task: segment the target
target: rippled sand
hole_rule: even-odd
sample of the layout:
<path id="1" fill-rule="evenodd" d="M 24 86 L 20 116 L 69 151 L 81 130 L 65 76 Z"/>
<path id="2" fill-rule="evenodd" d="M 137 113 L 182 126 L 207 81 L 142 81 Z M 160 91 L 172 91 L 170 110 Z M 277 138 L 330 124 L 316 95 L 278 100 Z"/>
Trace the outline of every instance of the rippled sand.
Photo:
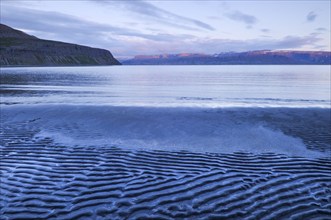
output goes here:
<path id="1" fill-rule="evenodd" d="M 56 143 L 52 137 L 38 135 L 42 129 L 49 127 L 52 121 L 47 124 L 47 115 L 54 120 L 59 112 L 70 114 L 71 122 L 54 125 L 51 130 L 57 129 L 69 133 L 81 132 L 81 137 L 88 136 L 79 121 L 75 120 L 74 113 L 80 112 L 77 107 L 61 107 L 61 109 L 33 107 L 34 109 L 16 106 L 2 109 L 0 141 L 1 156 L 0 213 L 1 219 L 299 219 L 331 219 L 331 160 L 329 154 L 331 132 L 326 128 L 330 121 L 329 110 L 261 110 L 254 113 L 247 110 L 239 112 L 231 110 L 218 112 L 218 117 L 232 115 L 244 122 L 243 113 L 249 116 L 250 120 L 260 120 L 265 122 L 268 128 L 278 129 L 281 133 L 298 138 L 313 152 L 319 152 L 319 157 L 293 156 L 278 152 L 251 152 L 237 147 L 234 152 L 199 152 L 175 150 L 139 149 L 111 146 L 75 146 L 75 142 L 64 146 Z M 194 116 L 206 119 L 204 111 L 199 110 L 199 114 L 194 111 L 184 113 L 189 117 Z M 119 109 L 108 111 L 102 109 L 97 114 L 115 115 Z M 131 114 L 129 109 L 125 115 L 143 116 L 143 113 Z M 145 125 L 151 125 L 150 119 L 145 119 Z M 153 134 L 137 136 L 153 138 Z M 176 114 L 171 111 L 162 115 Z M 188 132 L 185 127 L 180 131 Z M 97 138 L 97 133 L 90 132 Z M 170 116 L 165 119 L 178 118 Z M 133 116 L 130 121 L 135 120 Z"/>

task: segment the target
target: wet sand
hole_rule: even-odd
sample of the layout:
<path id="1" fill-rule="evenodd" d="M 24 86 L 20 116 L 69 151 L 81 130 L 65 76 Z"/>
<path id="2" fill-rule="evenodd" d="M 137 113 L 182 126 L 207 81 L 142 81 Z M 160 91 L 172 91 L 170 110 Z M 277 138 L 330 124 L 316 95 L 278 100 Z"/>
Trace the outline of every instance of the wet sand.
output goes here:
<path id="1" fill-rule="evenodd" d="M 31 107 L 16 105 L 2 107 L 0 142 L 1 154 L 0 215 L 2 219 L 331 219 L 331 186 L 330 131 L 328 127 L 330 120 L 329 109 L 153 109 L 80 106 L 35 106 Z M 250 144 L 268 143 L 274 140 L 276 145 L 262 149 L 245 149 L 246 145 L 234 146 L 232 153 L 227 146 L 222 153 L 222 145 L 215 149 L 207 145 L 217 143 L 206 140 L 218 137 L 225 138 L 221 131 L 228 135 L 233 131 L 233 138 L 253 125 L 260 125 L 269 130 L 253 130 L 252 135 L 259 131 L 292 141 L 287 143 L 266 137 L 262 143 L 246 139 Z M 190 134 L 194 140 L 204 137 L 195 147 L 206 141 L 206 148 L 201 148 L 197 151 L 183 146 Z M 286 150 L 278 151 L 277 146 L 290 144 L 302 143 L 297 149 L 306 150 L 305 154 L 301 155 Z M 104 143 L 105 135 L 122 139 L 123 146 Z M 68 139 L 63 141 L 65 145 L 53 135 L 61 131 Z M 146 147 L 127 146 L 131 143 L 146 143 Z M 173 148 L 171 146 L 175 141 L 183 142 Z M 170 145 L 155 149 L 159 143 Z M 169 142 L 164 141 L 171 136 L 177 136 Z M 91 145 L 89 141 L 94 138 L 96 145 Z M 193 122 L 184 127 L 189 118 Z M 223 145 L 234 143 L 229 140 Z M 164 126 L 157 127 L 161 121 Z M 125 138 L 132 140 L 125 143 Z"/>

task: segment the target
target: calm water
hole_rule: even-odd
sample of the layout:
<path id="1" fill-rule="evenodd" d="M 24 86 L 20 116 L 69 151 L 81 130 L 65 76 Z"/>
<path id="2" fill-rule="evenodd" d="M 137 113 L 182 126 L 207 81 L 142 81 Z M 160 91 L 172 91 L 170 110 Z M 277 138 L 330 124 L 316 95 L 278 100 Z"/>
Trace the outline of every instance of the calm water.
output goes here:
<path id="1" fill-rule="evenodd" d="M 57 104 L 61 103 L 124 106 L 163 106 L 174 107 L 179 106 L 202 107 L 289 107 L 319 107 L 330 108 L 330 66 L 260 66 L 119 66 L 97 67 L 55 67 L 1 68 L 1 104 L 43 104 L 48 103 Z"/>

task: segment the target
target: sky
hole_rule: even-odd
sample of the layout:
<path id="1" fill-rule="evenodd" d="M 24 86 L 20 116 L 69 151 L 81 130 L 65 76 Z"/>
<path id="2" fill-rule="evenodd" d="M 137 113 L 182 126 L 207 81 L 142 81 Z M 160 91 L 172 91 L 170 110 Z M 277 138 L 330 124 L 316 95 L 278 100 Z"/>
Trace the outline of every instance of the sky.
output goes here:
<path id="1" fill-rule="evenodd" d="M 211 54 L 234 51 L 235 52 L 255 50 L 297 50 L 330 51 L 330 30 L 331 26 L 330 21 L 331 0 L 287 0 L 258 0 L 254 1 L 244 0 L 223 1 L 219 0 L 163 0 L 157 1 L 137 0 L 1 0 L 0 14 L 2 23 L 40 38 L 61 41 L 107 49 L 117 58 L 127 58 L 137 55 L 142 55 L 188 53 L 200 53 Z"/>

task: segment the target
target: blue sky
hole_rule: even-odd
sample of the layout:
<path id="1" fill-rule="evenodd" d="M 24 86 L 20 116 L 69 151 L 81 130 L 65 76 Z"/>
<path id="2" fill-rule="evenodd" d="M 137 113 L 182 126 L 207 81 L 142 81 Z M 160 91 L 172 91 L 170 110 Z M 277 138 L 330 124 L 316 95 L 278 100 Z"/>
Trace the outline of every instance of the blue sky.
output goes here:
<path id="1" fill-rule="evenodd" d="M 330 16 L 331 0 L 320 1 L 316 0 L 306 1 L 293 0 L 289 1 L 282 0 L 274 1 L 265 0 L 247 1 L 202 1 L 196 0 L 192 1 L 168 0 L 155 1 L 131 0 L 118 0 L 114 1 L 104 0 L 75 0 L 71 1 L 57 0 L 1 0 L 1 23 L 5 24 L 41 38 L 68 42 L 108 49 L 117 57 L 122 58 L 142 54 L 183 53 L 205 53 L 209 54 L 232 51 L 241 51 L 266 49 L 277 50 L 299 50 L 330 51 Z"/>

